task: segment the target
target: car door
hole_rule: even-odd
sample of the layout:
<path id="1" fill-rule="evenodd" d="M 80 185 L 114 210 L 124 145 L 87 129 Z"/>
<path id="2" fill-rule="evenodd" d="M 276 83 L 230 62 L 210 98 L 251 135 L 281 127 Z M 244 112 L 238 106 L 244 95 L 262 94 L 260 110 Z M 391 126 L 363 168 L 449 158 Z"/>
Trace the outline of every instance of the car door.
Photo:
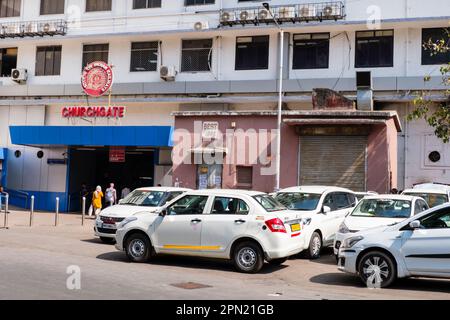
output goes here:
<path id="1" fill-rule="evenodd" d="M 346 215 L 354 204 L 355 200 L 351 201 L 350 194 L 343 192 L 334 192 L 330 194 L 331 198 L 331 202 L 328 201 L 331 211 L 327 215 L 327 227 L 326 234 L 324 237 L 324 242 L 332 242 L 338 230 L 340 225 L 344 220 Z"/>
<path id="2" fill-rule="evenodd" d="M 403 231 L 402 238 L 401 252 L 408 270 L 414 275 L 427 274 L 446 274 L 450 276 L 450 208 L 445 208 L 431 213 L 419 219 L 421 225 L 421 229 L 411 230 L 406 226 Z"/>
<path id="3" fill-rule="evenodd" d="M 232 243 L 236 236 L 245 234 L 250 222 L 249 219 L 250 206 L 246 201 L 241 198 L 233 196 L 215 196 L 210 209 L 208 213 L 204 215 L 204 222 L 202 227 L 201 244 L 203 249 L 204 255 L 215 257 L 222 257 Z"/>
<path id="4" fill-rule="evenodd" d="M 337 210 L 334 201 L 333 192 L 326 194 L 323 201 L 322 206 L 317 214 L 316 220 L 322 233 L 323 238 L 325 246 L 329 241 L 330 243 L 330 239 L 333 232 L 334 218 L 333 212 Z M 326 206 L 332 210 L 330 212 L 326 213 L 321 209 Z"/>
<path id="5" fill-rule="evenodd" d="M 189 255 L 197 255 L 201 250 L 201 234 L 204 214 L 209 197 L 204 195 L 186 195 L 171 205 L 165 210 L 166 214 L 164 217 L 159 217 L 155 223 L 152 238 L 152 242 L 157 252 L 165 253 Z"/>

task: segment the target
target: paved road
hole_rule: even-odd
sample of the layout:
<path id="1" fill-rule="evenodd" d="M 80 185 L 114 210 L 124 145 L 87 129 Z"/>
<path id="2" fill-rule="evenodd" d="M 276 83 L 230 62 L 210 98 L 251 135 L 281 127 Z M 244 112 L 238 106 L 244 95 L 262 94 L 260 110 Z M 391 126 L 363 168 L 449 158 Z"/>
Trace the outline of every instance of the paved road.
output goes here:
<path id="1" fill-rule="evenodd" d="M 392 289 L 367 289 L 361 285 L 357 278 L 339 272 L 330 251 L 317 261 L 311 261 L 297 258 L 289 260 L 285 265 L 278 267 L 265 266 L 261 274 L 247 275 L 235 272 L 230 264 L 223 262 L 174 257 L 161 257 L 151 264 L 134 264 L 127 262 L 124 253 L 117 252 L 113 246 L 103 244 L 92 235 L 93 220 L 87 220 L 85 227 L 80 227 L 80 216 L 66 215 L 61 217 L 61 226 L 56 228 L 52 226 L 52 216 L 44 213 L 37 213 L 34 228 L 27 227 L 27 214 L 14 211 L 10 216 L 10 230 L 0 229 L 0 299 L 190 299 L 344 299 L 450 299 L 450 281 L 446 280 L 415 279 L 399 280 Z M 68 266 L 78 266 L 81 271 L 81 290 L 67 290 L 66 282 L 68 277 L 67 270 Z M 175 285 L 189 282 L 197 283 L 208 287 L 197 289 L 183 289 Z M 3 220 L 0 214 L 0 226 Z"/>

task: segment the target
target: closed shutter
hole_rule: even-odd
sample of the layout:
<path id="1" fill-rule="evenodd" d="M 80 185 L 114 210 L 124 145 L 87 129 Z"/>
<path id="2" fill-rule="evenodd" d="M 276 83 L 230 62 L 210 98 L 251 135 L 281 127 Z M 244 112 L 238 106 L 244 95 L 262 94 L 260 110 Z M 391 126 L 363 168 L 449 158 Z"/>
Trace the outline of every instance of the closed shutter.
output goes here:
<path id="1" fill-rule="evenodd" d="M 357 191 L 365 191 L 366 187 L 366 175 L 365 171 L 366 165 L 366 156 L 367 136 L 300 136 L 300 185 L 325 185 L 342 187 Z"/>

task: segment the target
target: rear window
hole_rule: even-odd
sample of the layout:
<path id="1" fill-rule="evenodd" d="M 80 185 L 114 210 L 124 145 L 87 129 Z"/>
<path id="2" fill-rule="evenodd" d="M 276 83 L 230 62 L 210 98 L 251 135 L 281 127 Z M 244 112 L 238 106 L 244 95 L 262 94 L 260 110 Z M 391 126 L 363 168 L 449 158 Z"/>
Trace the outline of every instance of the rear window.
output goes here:
<path id="1" fill-rule="evenodd" d="M 273 212 L 277 211 L 286 210 L 286 207 L 284 206 L 275 199 L 272 197 L 268 195 L 259 195 L 252 197 L 268 212 Z"/>
<path id="2" fill-rule="evenodd" d="M 294 210 L 301 210 L 308 211 L 315 210 L 320 202 L 321 194 L 304 193 L 298 192 L 285 192 L 283 193 L 278 193 L 275 198 L 278 201 L 289 209 Z"/>
<path id="3" fill-rule="evenodd" d="M 449 200 L 448 196 L 444 194 L 426 193 L 403 193 L 406 195 L 416 196 L 424 199 L 428 204 L 430 208 L 449 202 Z"/>

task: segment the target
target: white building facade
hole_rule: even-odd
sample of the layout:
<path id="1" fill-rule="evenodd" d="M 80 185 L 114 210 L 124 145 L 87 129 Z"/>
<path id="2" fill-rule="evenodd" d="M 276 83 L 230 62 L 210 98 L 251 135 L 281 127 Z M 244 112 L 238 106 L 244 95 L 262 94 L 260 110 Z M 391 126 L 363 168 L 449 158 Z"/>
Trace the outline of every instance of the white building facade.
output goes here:
<path id="1" fill-rule="evenodd" d="M 285 33 L 284 72 L 279 76 L 279 30 L 259 1 L 220 0 L 0 0 L 0 48 L 1 52 L 0 105 L 0 147 L 4 148 L 2 182 L 16 205 L 27 206 L 31 195 L 36 195 L 39 209 L 52 210 L 55 198 L 60 196 L 63 210 L 75 210 L 81 184 L 105 186 L 111 179 L 120 186 L 171 184 L 171 134 L 175 125 L 173 112 L 275 110 L 277 103 L 277 78 L 283 77 L 284 107 L 292 111 L 312 110 L 311 91 L 315 88 L 328 88 L 341 93 L 351 99 L 356 99 L 356 72 L 371 71 L 375 110 L 397 110 L 403 129 L 398 138 L 397 188 L 402 189 L 421 182 L 431 181 L 450 183 L 450 148 L 434 137 L 432 129 L 422 122 L 406 122 L 405 117 L 412 109 L 412 101 L 417 90 L 430 89 L 437 101 L 445 98 L 439 67 L 449 56 L 430 58 L 423 50 L 422 43 L 449 28 L 450 8 L 447 0 L 388 0 L 332 1 L 273 0 L 268 2 L 282 23 Z M 90 98 L 83 93 L 79 82 L 82 69 L 86 63 L 101 59 L 113 66 L 115 80 L 110 97 Z M 62 108 L 69 106 L 105 106 L 110 105 L 126 106 L 124 118 L 67 118 L 62 116 Z M 129 165 L 109 163 L 108 158 L 109 147 L 124 147 L 127 158 L 134 159 Z M 16 81 L 11 77 L 14 69 L 27 74 L 26 81 Z M 138 135 L 138 131 L 153 136 L 147 140 L 137 137 L 129 138 L 123 135 Z M 160 77 L 162 68 L 167 67 L 169 78 Z M 433 152 L 439 152 L 439 161 L 429 155 Z M 146 166 L 146 171 L 132 170 L 137 166 Z M 431 81 L 423 82 L 424 75 L 431 75 Z"/>

